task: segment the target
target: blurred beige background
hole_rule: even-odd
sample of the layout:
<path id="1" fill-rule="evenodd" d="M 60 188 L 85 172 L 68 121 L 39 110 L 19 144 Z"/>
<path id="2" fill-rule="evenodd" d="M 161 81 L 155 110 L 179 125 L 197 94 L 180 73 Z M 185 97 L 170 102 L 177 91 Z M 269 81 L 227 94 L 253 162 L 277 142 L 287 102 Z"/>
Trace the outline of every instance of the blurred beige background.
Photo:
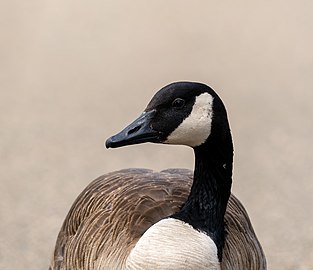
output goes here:
<path id="1" fill-rule="evenodd" d="M 235 166 L 233 191 L 246 206 L 268 259 L 269 269 L 313 269 L 313 167 L 312 117 L 313 83 L 313 2 L 309 0 L 291 1 L 278 0 L 266 1 L 200 1 L 164 0 L 152 1 L 138 0 L 128 1 L 32 0 L 26 1 L 2 0 L 0 4 L 0 165 L 1 192 L 0 207 L 0 269 L 47 269 L 59 228 L 74 199 L 91 180 L 106 172 L 127 167 L 144 167 L 158 170 L 170 167 L 193 168 L 193 153 L 189 148 L 154 145 L 142 145 L 106 151 L 102 146 L 105 139 L 122 128 L 142 111 L 155 91 L 166 84 L 178 80 L 200 81 L 211 85 L 222 97 L 228 109 L 235 143 Z"/>

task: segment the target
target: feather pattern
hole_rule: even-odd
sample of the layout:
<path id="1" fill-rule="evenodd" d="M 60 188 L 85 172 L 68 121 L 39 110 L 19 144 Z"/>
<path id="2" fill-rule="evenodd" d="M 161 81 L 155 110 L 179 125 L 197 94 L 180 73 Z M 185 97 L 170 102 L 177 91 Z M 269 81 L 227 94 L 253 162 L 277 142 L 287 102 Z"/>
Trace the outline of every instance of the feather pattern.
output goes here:
<path id="1" fill-rule="evenodd" d="M 106 269 L 114 270 L 126 269 L 126 260 L 132 249 L 145 231 L 158 221 L 179 211 L 189 195 L 193 177 L 193 172 L 185 169 L 170 169 L 159 172 L 155 172 L 145 169 L 127 169 L 102 175 L 89 184 L 74 202 L 63 224 L 58 236 L 51 264 L 50 270 L 60 270 L 81 269 L 85 270 Z M 222 270 L 240 270 L 244 269 L 259 270 L 266 270 L 266 260 L 261 246 L 255 234 L 247 213 L 242 205 L 235 196 L 231 194 L 224 219 L 225 223 L 226 238 L 221 265 Z"/>

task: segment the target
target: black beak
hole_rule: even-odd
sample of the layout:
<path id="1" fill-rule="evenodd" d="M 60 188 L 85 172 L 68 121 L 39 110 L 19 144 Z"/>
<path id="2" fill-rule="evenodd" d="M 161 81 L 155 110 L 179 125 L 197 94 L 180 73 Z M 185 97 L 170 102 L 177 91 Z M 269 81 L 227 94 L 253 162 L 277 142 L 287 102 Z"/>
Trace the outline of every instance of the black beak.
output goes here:
<path id="1" fill-rule="evenodd" d="M 137 144 L 148 142 L 158 142 L 160 141 L 159 137 L 160 133 L 152 129 L 151 125 L 151 121 L 157 111 L 153 110 L 151 111 L 142 113 L 139 117 L 123 130 L 117 134 L 111 137 L 106 141 L 105 146 L 108 148 L 115 148 L 128 145 Z"/>

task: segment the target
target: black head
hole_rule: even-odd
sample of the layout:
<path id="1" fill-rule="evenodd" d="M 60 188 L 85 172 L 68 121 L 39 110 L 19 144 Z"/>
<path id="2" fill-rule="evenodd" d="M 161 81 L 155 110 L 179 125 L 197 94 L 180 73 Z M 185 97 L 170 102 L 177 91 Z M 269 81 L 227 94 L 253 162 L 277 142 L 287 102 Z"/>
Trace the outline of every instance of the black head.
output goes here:
<path id="1" fill-rule="evenodd" d="M 221 100 L 215 92 L 208 86 L 202 83 L 188 82 L 177 82 L 168 85 L 157 92 L 152 99 L 143 113 L 132 123 L 119 133 L 113 136 L 106 141 L 106 148 L 112 147 L 113 148 L 122 146 L 147 142 L 186 145 L 195 148 L 205 143 L 210 137 L 223 136 L 223 133 L 229 132 L 229 127 L 225 108 Z"/>

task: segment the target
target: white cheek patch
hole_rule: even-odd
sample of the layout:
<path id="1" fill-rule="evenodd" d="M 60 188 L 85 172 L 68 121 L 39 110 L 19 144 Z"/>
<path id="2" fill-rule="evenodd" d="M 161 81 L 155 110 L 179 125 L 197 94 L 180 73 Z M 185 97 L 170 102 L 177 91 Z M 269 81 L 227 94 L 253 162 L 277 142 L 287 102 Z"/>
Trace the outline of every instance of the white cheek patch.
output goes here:
<path id="1" fill-rule="evenodd" d="M 179 144 L 194 147 L 198 146 L 205 142 L 211 132 L 211 128 L 213 113 L 213 97 L 208 93 L 204 93 L 198 96 L 197 96 L 191 112 L 189 116 L 167 137 L 165 143 L 172 144 Z"/>

